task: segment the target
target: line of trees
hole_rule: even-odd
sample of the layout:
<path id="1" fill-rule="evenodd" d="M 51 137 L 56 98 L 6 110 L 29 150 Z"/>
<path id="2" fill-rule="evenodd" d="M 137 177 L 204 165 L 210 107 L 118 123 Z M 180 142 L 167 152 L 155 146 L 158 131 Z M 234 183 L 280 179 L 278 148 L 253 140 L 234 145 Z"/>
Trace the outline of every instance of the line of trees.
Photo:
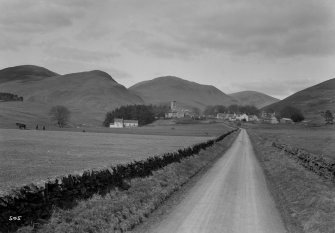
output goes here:
<path id="1" fill-rule="evenodd" d="M 10 93 L 0 92 L 0 100 L 3 101 L 23 101 L 23 97 L 19 96 L 15 94 Z"/>
<path id="2" fill-rule="evenodd" d="M 227 107 L 222 105 L 218 105 L 208 106 L 206 107 L 203 113 L 205 115 L 215 115 L 218 113 L 226 113 L 224 112 L 234 113 L 238 114 L 245 113 L 249 115 L 259 115 L 260 111 L 259 109 L 254 106 L 250 105 L 241 105 L 233 104 Z"/>
<path id="3" fill-rule="evenodd" d="M 129 120 L 138 120 L 139 125 L 144 125 L 152 123 L 156 118 L 164 117 L 165 113 L 169 111 L 169 106 L 165 105 L 158 105 L 160 106 L 152 105 L 128 105 L 126 106 L 122 106 L 113 110 L 114 111 L 108 112 L 107 111 L 103 124 L 105 127 L 109 127 L 110 123 L 114 123 L 114 118 L 121 118 Z"/>

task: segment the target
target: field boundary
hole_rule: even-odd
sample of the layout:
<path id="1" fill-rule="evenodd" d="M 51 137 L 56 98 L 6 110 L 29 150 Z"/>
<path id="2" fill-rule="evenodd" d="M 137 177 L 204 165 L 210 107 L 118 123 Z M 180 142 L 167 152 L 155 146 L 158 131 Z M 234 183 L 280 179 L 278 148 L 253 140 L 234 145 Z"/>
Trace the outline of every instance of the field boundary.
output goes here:
<path id="1" fill-rule="evenodd" d="M 335 187 L 333 182 L 320 176 L 301 165 L 293 155 L 288 155 L 288 152 L 273 146 L 273 142 L 259 135 L 259 134 L 252 130 L 248 130 L 257 158 L 261 165 L 265 174 L 268 187 L 279 211 L 281 215 L 288 232 L 295 233 L 330 232 L 334 232 L 335 226 L 334 218 L 335 214 Z"/>
<path id="2" fill-rule="evenodd" d="M 335 162 L 330 159 L 325 158 L 320 155 L 317 155 L 309 152 L 303 149 L 290 146 L 285 144 L 281 144 L 273 142 L 272 145 L 274 147 L 284 151 L 296 161 L 304 167 L 312 171 L 318 175 L 326 179 L 331 181 L 335 181 Z"/>
<path id="3" fill-rule="evenodd" d="M 137 161 L 122 165 L 112 166 L 106 169 L 97 171 L 93 170 L 85 171 L 81 174 L 74 175 L 72 174 L 46 182 L 43 186 L 38 186 L 34 184 L 14 190 L 10 194 L 0 197 L 0 215 L 1 227 L 7 232 L 15 231 L 18 227 L 38 222 L 44 221 L 50 217 L 55 207 L 63 209 L 69 209 L 75 206 L 78 201 L 88 199 L 97 194 L 103 196 L 115 189 L 126 190 L 131 187 L 131 179 L 151 176 L 153 172 L 163 168 L 172 163 L 179 163 L 184 159 L 199 154 L 200 151 L 209 148 L 218 142 L 239 129 L 235 129 L 216 138 L 203 143 L 199 143 L 187 148 L 178 150 L 177 152 L 164 154 L 160 156 L 149 157 L 148 159 Z M 12 221 L 14 222 L 7 221 L 12 216 L 23 216 L 20 222 Z"/>

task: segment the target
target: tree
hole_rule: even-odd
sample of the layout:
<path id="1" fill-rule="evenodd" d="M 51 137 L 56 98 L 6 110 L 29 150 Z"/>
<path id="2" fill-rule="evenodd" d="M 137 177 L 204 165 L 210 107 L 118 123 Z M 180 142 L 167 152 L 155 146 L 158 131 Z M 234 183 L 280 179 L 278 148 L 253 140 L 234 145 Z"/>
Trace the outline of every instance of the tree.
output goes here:
<path id="1" fill-rule="evenodd" d="M 239 114 L 240 112 L 240 108 L 237 104 L 233 104 L 229 106 L 228 109 L 229 113 L 234 113 Z"/>
<path id="2" fill-rule="evenodd" d="M 203 114 L 206 115 L 217 115 L 217 113 L 222 113 L 226 112 L 227 108 L 225 106 L 221 105 L 216 105 L 212 106 L 207 106 L 204 111 Z"/>
<path id="3" fill-rule="evenodd" d="M 201 110 L 199 108 L 195 107 L 194 108 L 193 106 L 192 111 L 196 116 L 200 116 L 201 112 Z"/>
<path id="4" fill-rule="evenodd" d="M 300 122 L 304 120 L 305 119 L 303 115 L 300 110 L 292 106 L 285 106 L 285 107 L 281 109 L 280 113 L 280 117 L 285 118 L 290 118 L 295 122 Z"/>
<path id="5" fill-rule="evenodd" d="M 333 124 L 334 117 L 331 112 L 330 110 L 326 110 L 326 111 L 323 116 L 324 116 L 326 123 L 327 124 Z"/>
<path id="6" fill-rule="evenodd" d="M 59 105 L 52 107 L 49 113 L 50 116 L 53 121 L 57 122 L 57 125 L 61 128 L 62 128 L 69 122 L 70 116 L 71 115 L 70 112 L 65 106 L 64 106 Z"/>

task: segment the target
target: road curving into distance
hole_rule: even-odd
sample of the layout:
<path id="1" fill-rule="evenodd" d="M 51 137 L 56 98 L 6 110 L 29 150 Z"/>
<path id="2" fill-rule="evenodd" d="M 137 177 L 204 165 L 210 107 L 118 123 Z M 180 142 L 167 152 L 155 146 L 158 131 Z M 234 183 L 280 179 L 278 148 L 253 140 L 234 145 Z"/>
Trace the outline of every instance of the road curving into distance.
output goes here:
<path id="1" fill-rule="evenodd" d="M 265 178 L 262 170 L 254 154 L 249 137 L 246 131 L 243 128 L 232 146 L 194 186 L 180 204 L 173 209 L 163 220 L 155 225 L 151 229 L 151 233 L 214 233 L 218 232 L 223 233 L 282 233 L 286 232 L 285 228 L 278 212 L 267 188 Z"/>

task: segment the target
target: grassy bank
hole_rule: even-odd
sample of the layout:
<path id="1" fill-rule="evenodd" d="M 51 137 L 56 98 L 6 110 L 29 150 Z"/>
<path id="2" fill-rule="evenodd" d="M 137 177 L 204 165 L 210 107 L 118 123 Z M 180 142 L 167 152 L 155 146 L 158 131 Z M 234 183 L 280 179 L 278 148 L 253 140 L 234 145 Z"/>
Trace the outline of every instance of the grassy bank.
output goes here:
<path id="1" fill-rule="evenodd" d="M 335 232 L 335 188 L 334 183 L 325 180 L 314 173 L 306 169 L 291 158 L 284 152 L 272 146 L 273 137 L 268 137 L 256 130 L 249 130 L 247 131 L 251 137 L 255 151 L 264 170 L 267 180 L 269 188 L 273 196 L 277 206 L 281 213 L 282 217 L 289 232 L 294 233 L 298 233 L 303 232 L 308 233 Z"/>
<path id="2" fill-rule="evenodd" d="M 68 210 L 56 209 L 47 223 L 39 226 L 35 224 L 35 229 L 31 226 L 20 229 L 18 232 L 124 232 L 130 230 L 136 225 L 140 223 L 167 198 L 184 184 L 202 169 L 215 161 L 230 146 L 237 134 L 233 133 L 225 138 L 223 141 L 217 143 L 196 155 L 184 159 L 179 163 L 173 163 L 159 170 L 153 172 L 153 175 L 145 178 L 137 178 L 130 180 L 130 189 L 122 191 L 118 189 L 113 190 L 107 195 L 103 197 L 97 195 L 90 199 L 85 201 L 81 201 L 75 208 Z"/>
<path id="3" fill-rule="evenodd" d="M 276 125 L 266 124 L 256 124 L 254 125 L 249 125 L 249 128 L 256 132 L 258 134 L 275 142 L 286 144 L 298 148 L 302 148 L 310 152 L 321 155 L 331 158 L 331 157 L 335 158 L 335 147 L 333 143 L 335 140 L 335 127 L 330 125 L 326 126 L 315 127 L 311 127 L 303 125 L 290 125 L 280 124 Z"/>

